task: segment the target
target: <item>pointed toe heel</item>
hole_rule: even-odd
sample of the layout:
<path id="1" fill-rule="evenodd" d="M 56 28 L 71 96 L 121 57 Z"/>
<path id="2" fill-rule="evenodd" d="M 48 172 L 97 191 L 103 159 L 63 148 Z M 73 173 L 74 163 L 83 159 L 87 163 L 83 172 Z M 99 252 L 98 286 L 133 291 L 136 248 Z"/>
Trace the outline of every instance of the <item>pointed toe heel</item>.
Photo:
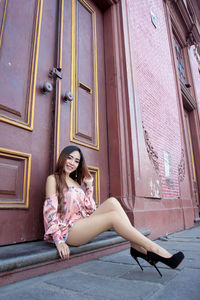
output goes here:
<path id="1" fill-rule="evenodd" d="M 169 258 L 165 258 L 155 253 L 151 252 L 147 252 L 147 255 L 150 261 L 151 261 L 155 264 L 159 262 L 161 262 L 166 265 L 173 269 L 177 268 L 180 265 L 184 258 L 184 254 L 182 252 L 178 252 L 173 255 Z"/>

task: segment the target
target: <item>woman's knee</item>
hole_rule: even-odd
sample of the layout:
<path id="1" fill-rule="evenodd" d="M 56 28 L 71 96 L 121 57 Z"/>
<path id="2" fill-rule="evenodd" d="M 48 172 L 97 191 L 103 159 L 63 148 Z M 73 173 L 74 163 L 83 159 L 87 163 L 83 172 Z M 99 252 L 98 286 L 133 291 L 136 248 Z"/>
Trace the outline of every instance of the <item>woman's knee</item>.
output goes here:
<path id="1" fill-rule="evenodd" d="M 112 206 L 114 210 L 117 208 L 121 207 L 121 205 L 118 200 L 114 197 L 111 197 L 107 199 L 107 200 L 111 206 Z"/>
<path id="2" fill-rule="evenodd" d="M 109 221 L 112 229 L 116 221 L 118 221 L 120 217 L 120 213 L 116 210 L 113 210 L 109 212 L 108 213 L 107 217 L 108 215 L 108 223 Z"/>

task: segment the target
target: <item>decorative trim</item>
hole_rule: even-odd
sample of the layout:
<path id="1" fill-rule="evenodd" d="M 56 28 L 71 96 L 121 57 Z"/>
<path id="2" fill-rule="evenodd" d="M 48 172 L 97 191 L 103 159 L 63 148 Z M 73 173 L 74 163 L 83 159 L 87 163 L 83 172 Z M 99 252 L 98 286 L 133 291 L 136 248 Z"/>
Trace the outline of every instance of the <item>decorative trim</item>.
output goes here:
<path id="1" fill-rule="evenodd" d="M 199 65 L 200 63 L 200 44 L 199 47 L 195 46 L 194 50 L 194 54 Z"/>
<path id="2" fill-rule="evenodd" d="M 60 32 L 59 36 L 59 40 L 58 47 L 59 48 L 58 55 L 58 65 L 59 69 L 62 69 L 62 58 L 63 42 L 63 28 L 64 12 L 64 0 L 61 0 L 59 4 L 60 5 L 59 10 L 59 34 Z"/>
<path id="3" fill-rule="evenodd" d="M 191 46 L 199 43 L 200 41 L 200 34 L 197 27 L 195 20 L 194 21 L 193 16 L 191 16 L 188 9 L 185 4 L 183 0 L 174 0 L 174 2 L 175 2 L 180 14 L 182 17 L 184 21 L 184 23 L 187 28 L 187 42 L 188 46 Z M 191 10 L 191 7 L 190 8 Z"/>
<path id="4" fill-rule="evenodd" d="M 32 60 L 30 70 L 30 83 L 28 95 L 28 101 L 27 120 L 25 121 L 21 121 L 11 117 L 6 116 L 2 114 L 0 114 L 0 120 L 3 122 L 22 128 L 31 131 L 33 130 L 34 116 L 35 100 L 36 82 L 37 74 L 38 58 L 39 48 L 40 34 L 41 24 L 42 14 L 43 4 L 43 0 L 38 0 L 37 3 L 36 15 L 35 20 L 35 25 L 34 32 L 35 30 L 33 45 L 33 49 L 31 54 L 32 58 Z M 6 17 L 7 4 L 6 0 L 4 11 L 3 25 L 2 25 L 0 37 L 0 45 L 1 47 L 1 43 L 3 34 L 5 17 Z"/>
<path id="5" fill-rule="evenodd" d="M 95 196 L 97 206 L 101 205 L 100 204 L 100 171 L 98 167 L 88 166 L 88 169 L 90 173 L 94 176 L 95 190 L 96 191 Z"/>
<path id="6" fill-rule="evenodd" d="M 59 157 L 60 139 L 60 113 L 61 91 L 61 82 L 62 81 L 58 80 L 57 87 L 57 100 L 58 98 L 57 105 L 57 117 L 56 134 L 56 140 L 57 138 L 56 147 L 56 161 L 57 161 Z"/>
<path id="7" fill-rule="evenodd" d="M 186 122 L 188 135 L 189 141 L 190 154 L 191 158 L 192 166 L 193 182 L 197 183 L 195 182 L 197 182 L 196 171 L 194 157 L 194 155 L 192 141 L 191 132 L 189 119 L 188 114 L 185 115 L 186 118 Z"/>
<path id="8" fill-rule="evenodd" d="M 1 48 L 2 41 L 4 29 L 6 14 L 7 8 L 7 4 L 8 0 L 5 0 L 4 10 L 2 22 L 0 34 L 0 50 Z"/>
<path id="9" fill-rule="evenodd" d="M 110 7 L 113 5 L 118 3 L 120 1 L 118 0 L 95 0 L 96 4 L 104 11 L 105 11 Z"/>
<path id="10" fill-rule="evenodd" d="M 97 64 L 97 49 L 96 26 L 96 13 L 88 3 L 84 0 L 78 0 L 92 15 L 93 37 L 93 44 L 94 54 L 93 58 L 94 84 L 94 110 L 95 130 L 95 134 L 94 141 L 90 142 L 88 137 L 81 134 L 77 132 L 78 122 L 78 92 L 77 90 L 79 86 L 78 73 L 77 69 L 78 65 L 77 61 L 78 59 L 78 53 L 77 49 L 78 45 L 77 41 L 78 39 L 78 33 L 76 33 L 76 28 L 78 28 L 78 9 L 76 5 L 77 0 L 72 0 L 72 47 L 71 70 L 71 89 L 73 96 L 74 94 L 74 99 L 71 104 L 71 113 L 70 136 L 70 141 L 86 147 L 94 149 L 99 151 L 99 118 L 98 113 L 99 115 L 98 108 L 98 87 Z M 88 142 L 83 141 L 78 137 L 84 137 L 88 138 Z M 93 92 L 91 88 L 84 86 L 86 90 L 86 88 L 90 91 L 90 95 Z"/>
<path id="11" fill-rule="evenodd" d="M 182 148 L 181 153 L 181 158 L 180 162 L 178 166 L 178 173 L 179 181 L 182 182 L 184 181 L 185 175 L 185 160 L 184 151 Z"/>
<path id="12" fill-rule="evenodd" d="M 197 105 L 195 100 L 190 93 L 183 83 L 180 81 L 181 90 L 183 98 L 184 105 L 186 106 L 189 111 L 191 111 L 195 109 L 196 109 Z"/>
<path id="13" fill-rule="evenodd" d="M 143 125 L 144 135 L 144 136 L 146 147 L 147 152 L 150 160 L 153 164 L 154 168 L 155 168 L 156 172 L 159 172 L 159 165 L 158 158 L 159 160 L 158 154 L 154 149 L 154 148 L 151 143 L 149 136 L 149 135 L 146 129 L 145 130 Z"/>
<path id="14" fill-rule="evenodd" d="M 24 172 L 23 189 L 23 196 L 21 200 L 22 201 L 17 200 L 9 201 L 0 200 L 0 208 L 4 208 L 6 209 L 10 208 L 23 209 L 27 209 L 29 206 L 29 197 L 30 183 L 31 163 L 31 154 L 16 151 L 8 149 L 2 148 L 0 148 L 0 157 L 8 158 L 10 159 L 24 161 L 24 169 L 23 174 Z"/>
<path id="15" fill-rule="evenodd" d="M 55 143 L 56 147 L 55 151 L 56 157 L 54 157 L 54 166 L 57 161 L 59 157 L 60 147 L 60 129 L 61 121 L 60 117 L 61 97 L 61 80 L 57 80 L 56 83 L 56 107 L 55 109 L 56 113 L 55 115 L 57 116 L 55 122 L 55 138 L 56 142 Z M 57 64 L 59 69 L 62 69 L 62 62 L 63 42 L 63 30 L 64 10 L 64 0 L 60 0 L 62 1 L 59 1 L 59 18 L 58 22 L 59 26 L 58 43 L 58 47 Z"/>

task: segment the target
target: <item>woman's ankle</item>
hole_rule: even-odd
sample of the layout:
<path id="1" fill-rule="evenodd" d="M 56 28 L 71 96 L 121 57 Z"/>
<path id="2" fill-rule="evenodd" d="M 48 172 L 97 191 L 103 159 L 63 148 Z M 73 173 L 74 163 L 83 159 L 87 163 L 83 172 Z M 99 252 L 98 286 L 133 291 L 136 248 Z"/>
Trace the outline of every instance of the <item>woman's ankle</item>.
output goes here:
<path id="1" fill-rule="evenodd" d="M 148 253 L 147 252 L 147 250 L 141 246 L 140 246 L 136 244 L 131 244 L 131 247 L 144 254 Z"/>
<path id="2" fill-rule="evenodd" d="M 161 256 L 165 258 L 169 258 L 173 255 L 171 254 L 165 249 L 156 244 L 156 245 L 151 246 L 149 247 L 151 248 L 146 251 L 152 252 Z"/>

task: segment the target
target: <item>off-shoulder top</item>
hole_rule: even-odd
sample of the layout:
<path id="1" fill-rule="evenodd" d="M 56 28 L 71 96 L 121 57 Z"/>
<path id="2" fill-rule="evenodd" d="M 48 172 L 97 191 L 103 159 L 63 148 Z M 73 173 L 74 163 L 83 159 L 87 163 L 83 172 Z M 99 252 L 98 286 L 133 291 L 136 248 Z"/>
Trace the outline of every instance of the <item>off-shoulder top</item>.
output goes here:
<path id="1" fill-rule="evenodd" d="M 91 214 L 96 210 L 96 206 L 95 202 L 93 198 L 93 187 L 87 187 L 85 193 L 82 188 L 76 187 L 70 187 L 64 191 L 64 211 L 62 215 L 58 212 L 58 198 L 57 193 L 45 199 L 43 210 L 45 232 L 44 236 L 44 240 L 49 242 L 53 242 L 57 245 L 61 242 L 65 242 L 67 239 L 69 229 L 73 226 L 74 223 L 80 219 L 88 217 Z"/>

